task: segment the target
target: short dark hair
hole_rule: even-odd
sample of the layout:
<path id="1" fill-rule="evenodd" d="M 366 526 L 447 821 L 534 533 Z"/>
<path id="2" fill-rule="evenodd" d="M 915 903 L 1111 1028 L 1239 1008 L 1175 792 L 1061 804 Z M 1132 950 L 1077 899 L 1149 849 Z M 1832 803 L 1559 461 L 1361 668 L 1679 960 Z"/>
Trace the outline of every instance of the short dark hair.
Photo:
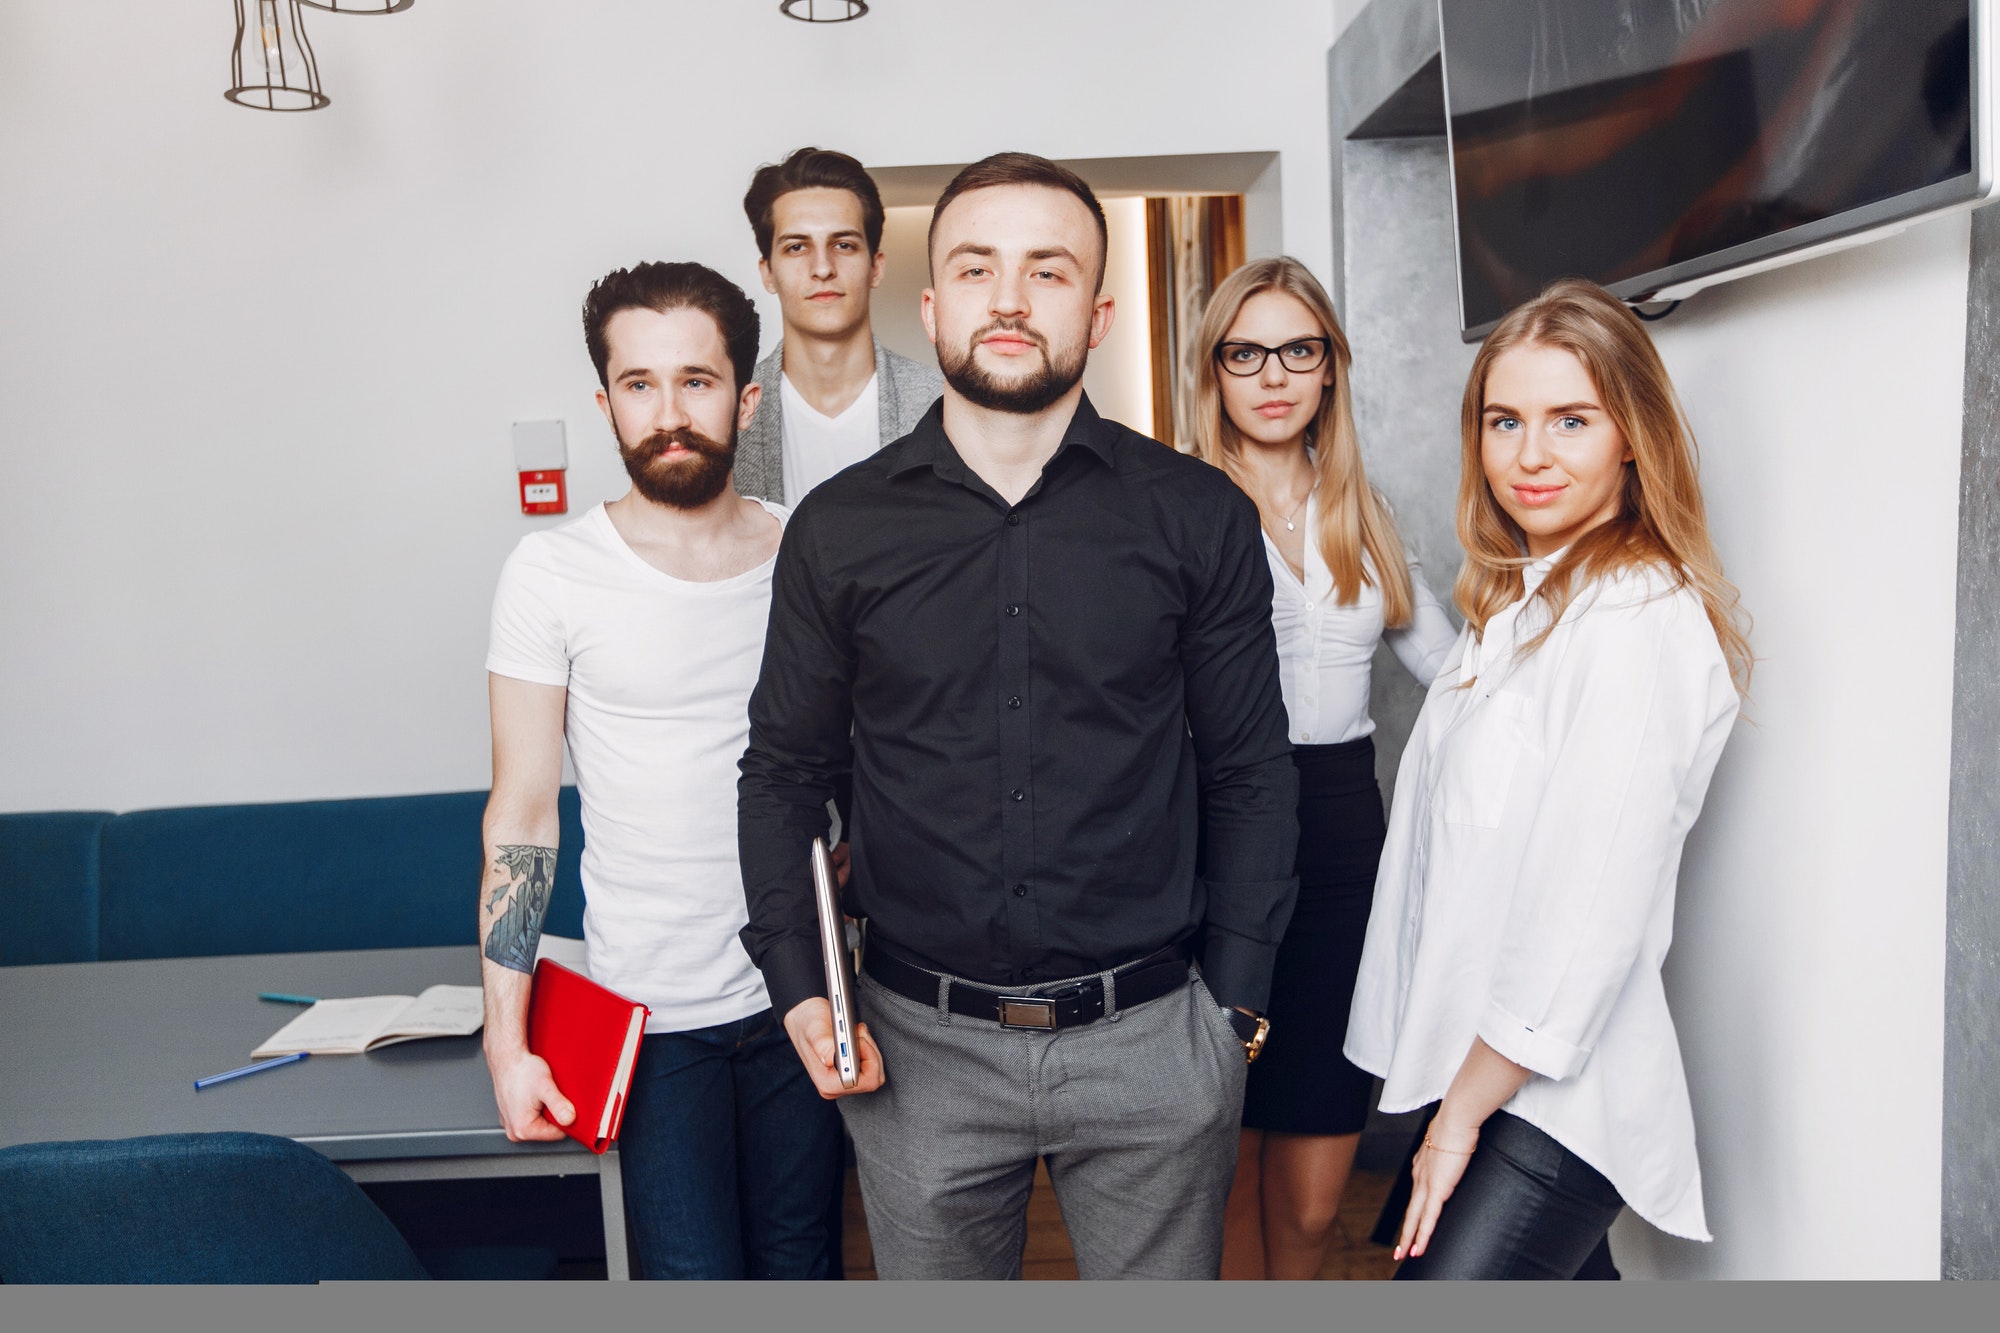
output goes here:
<path id="1" fill-rule="evenodd" d="M 796 150 L 781 162 L 759 167 L 742 202 L 763 260 L 770 260 L 774 233 L 773 210 L 778 199 L 787 193 L 810 188 L 827 188 L 847 191 L 855 195 L 861 206 L 864 233 L 871 255 L 880 250 L 885 214 L 877 186 L 859 161 L 845 153 L 808 146 Z"/>
<path id="2" fill-rule="evenodd" d="M 643 262 L 629 269 L 619 268 L 594 283 L 584 302 L 582 314 L 587 347 L 602 386 L 608 388 L 605 329 L 612 316 L 625 309 L 651 309 L 662 313 L 691 308 L 713 318 L 731 361 L 737 393 L 753 380 L 761 330 L 755 306 L 740 288 L 710 268 L 695 262 Z"/>
<path id="3" fill-rule="evenodd" d="M 1003 152 L 989 156 L 962 169 L 945 188 L 936 203 L 927 237 L 927 256 L 934 240 L 937 223 L 949 204 L 961 195 L 979 189 L 1012 185 L 1033 185 L 1069 192 L 1085 204 L 1095 221 L 1100 238 L 1100 255 L 1096 281 L 1101 290 L 1108 253 L 1108 228 L 1104 211 L 1092 188 L 1081 176 L 1051 160 L 1027 152 Z"/>

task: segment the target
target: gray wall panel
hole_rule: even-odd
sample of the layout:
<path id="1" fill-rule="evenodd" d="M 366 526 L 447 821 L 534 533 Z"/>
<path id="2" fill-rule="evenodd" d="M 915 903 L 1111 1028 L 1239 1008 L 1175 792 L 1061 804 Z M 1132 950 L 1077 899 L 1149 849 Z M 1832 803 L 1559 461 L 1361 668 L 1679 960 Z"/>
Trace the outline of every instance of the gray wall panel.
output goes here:
<path id="1" fill-rule="evenodd" d="M 1370 0 L 1328 52 L 1328 89 L 1331 135 L 1332 225 L 1334 297 L 1345 318 L 1346 303 L 1344 246 L 1355 230 L 1343 222 L 1342 158 L 1356 129 L 1428 62 L 1440 53 L 1437 0 Z"/>
<path id="2" fill-rule="evenodd" d="M 1950 1278 L 2000 1279 L 2000 207 L 1988 207 L 1974 216 L 1968 293 L 1964 445 L 1961 480 L 1948 889 L 1944 1075 L 1942 1275 Z"/>
<path id="3" fill-rule="evenodd" d="M 1447 155 L 1443 138 L 1347 141 L 1341 183 L 1346 231 L 1344 320 L 1355 351 L 1353 386 L 1356 422 L 1369 479 L 1392 500 L 1403 536 L 1424 563 L 1427 582 L 1446 604 L 1463 554 L 1455 537 L 1455 504 L 1460 472 L 1459 404 L 1474 352 L 1458 338 Z M 1391 793 L 1397 763 L 1424 694 L 1386 648 L 1377 648 L 1370 709 L 1377 723 L 1377 763 L 1385 794 Z"/>

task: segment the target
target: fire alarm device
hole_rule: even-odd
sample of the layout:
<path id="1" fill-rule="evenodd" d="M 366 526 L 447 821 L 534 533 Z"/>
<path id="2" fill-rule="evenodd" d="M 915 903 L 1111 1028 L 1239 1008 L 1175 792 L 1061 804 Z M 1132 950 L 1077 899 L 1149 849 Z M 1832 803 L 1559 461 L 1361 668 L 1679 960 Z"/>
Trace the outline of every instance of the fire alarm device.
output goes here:
<path id="1" fill-rule="evenodd" d="M 567 513 L 565 476 L 567 464 L 565 425 L 562 420 L 514 422 L 512 430 L 522 513 L 528 515 Z"/>

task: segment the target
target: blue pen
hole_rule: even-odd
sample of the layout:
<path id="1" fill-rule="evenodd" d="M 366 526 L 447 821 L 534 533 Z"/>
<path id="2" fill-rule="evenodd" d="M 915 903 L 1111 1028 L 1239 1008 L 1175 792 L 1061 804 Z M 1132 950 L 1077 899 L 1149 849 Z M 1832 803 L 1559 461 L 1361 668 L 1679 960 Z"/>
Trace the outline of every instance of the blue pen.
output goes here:
<path id="1" fill-rule="evenodd" d="M 272 1058 L 233 1070 L 195 1080 L 193 1086 L 198 1091 L 219 1083 L 266 1070 L 302 1061 L 308 1058 L 308 1052 L 299 1052 Z"/>
<path id="2" fill-rule="evenodd" d="M 310 1006 L 319 1002 L 316 997 L 277 992 L 260 992 L 257 997 L 262 1001 L 305 1006 Z"/>

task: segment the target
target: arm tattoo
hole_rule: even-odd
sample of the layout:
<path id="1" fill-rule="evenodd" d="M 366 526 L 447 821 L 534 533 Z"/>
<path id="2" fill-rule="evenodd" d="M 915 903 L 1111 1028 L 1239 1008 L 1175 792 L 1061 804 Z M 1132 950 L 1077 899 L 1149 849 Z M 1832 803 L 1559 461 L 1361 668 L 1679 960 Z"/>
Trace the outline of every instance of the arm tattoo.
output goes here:
<path id="1" fill-rule="evenodd" d="M 557 854 L 555 848 L 526 845 L 497 846 L 492 869 L 500 878 L 484 905 L 485 914 L 492 919 L 484 944 L 484 955 L 498 965 L 531 974 L 551 895 Z"/>

